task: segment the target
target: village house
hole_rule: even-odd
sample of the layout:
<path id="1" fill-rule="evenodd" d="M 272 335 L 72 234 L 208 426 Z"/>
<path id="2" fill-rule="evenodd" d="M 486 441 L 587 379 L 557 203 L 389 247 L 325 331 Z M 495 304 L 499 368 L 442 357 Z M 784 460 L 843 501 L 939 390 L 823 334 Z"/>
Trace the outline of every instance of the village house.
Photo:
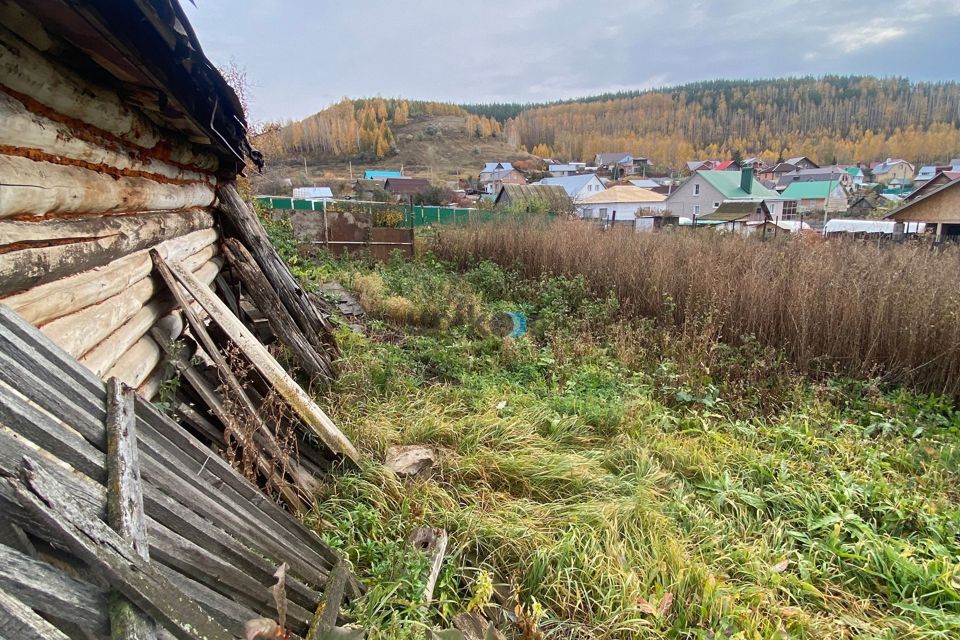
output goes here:
<path id="1" fill-rule="evenodd" d="M 765 202 L 759 201 L 738 200 L 724 202 L 714 211 L 699 218 L 696 222 L 702 222 L 716 224 L 718 230 L 727 231 L 748 235 L 760 225 L 771 220 L 769 208 Z M 750 223 L 758 223 L 758 225 L 747 226 Z"/>
<path id="2" fill-rule="evenodd" d="M 643 157 L 635 157 L 631 154 L 624 152 L 614 152 L 610 153 L 598 153 L 595 157 L 595 164 L 599 170 L 606 171 L 618 176 L 635 175 L 642 172 L 645 167 L 649 164 L 648 159 Z"/>
<path id="3" fill-rule="evenodd" d="M 554 177 L 563 177 L 576 174 L 578 170 L 574 164 L 548 164 L 548 172 Z"/>
<path id="4" fill-rule="evenodd" d="M 755 174 L 758 179 L 764 181 L 771 181 L 775 184 L 782 175 L 788 174 L 798 170 L 797 166 L 785 162 L 781 162 L 769 167 L 766 167 L 759 172 Z"/>
<path id="5" fill-rule="evenodd" d="M 497 193 L 494 203 L 495 208 L 508 209 L 515 212 L 538 212 L 544 209 L 552 214 L 570 215 L 575 212 L 574 204 L 563 187 L 558 185 L 528 184 L 519 185 L 511 184 L 504 184 Z"/>
<path id="6" fill-rule="evenodd" d="M 693 161 L 687 161 L 687 169 L 692 174 L 698 171 L 708 170 L 712 170 L 718 161 L 714 160 L 695 160 Z"/>
<path id="7" fill-rule="evenodd" d="M 845 189 L 850 190 L 853 185 L 853 178 L 847 171 L 832 167 L 808 169 L 801 169 L 788 173 L 782 174 L 777 181 L 775 190 L 781 193 L 792 184 L 799 182 L 829 182 L 842 185 Z"/>
<path id="8" fill-rule="evenodd" d="M 806 156 L 801 156 L 799 157 L 793 157 L 785 160 L 785 163 L 793 166 L 799 169 L 816 169 L 821 167 L 818 164 L 814 162 Z"/>
<path id="9" fill-rule="evenodd" d="M 791 216 L 795 211 L 784 205 L 789 202 L 783 196 L 765 187 L 755 179 L 752 169 L 745 169 L 739 172 L 731 171 L 698 171 L 680 186 L 676 187 L 666 201 L 667 210 L 682 218 L 697 218 L 715 211 L 726 201 L 762 201 L 766 203 L 773 220 Z"/>
<path id="10" fill-rule="evenodd" d="M 618 185 L 592 195 L 583 200 L 579 204 L 579 213 L 582 218 L 589 219 L 621 221 L 661 214 L 666 210 L 665 196 L 651 191 L 630 185 Z"/>
<path id="11" fill-rule="evenodd" d="M 581 202 L 586 198 L 596 193 L 604 191 L 606 188 L 602 181 L 594 174 L 582 174 L 563 177 L 546 178 L 535 184 L 552 185 L 562 186 L 575 205 Z"/>
<path id="12" fill-rule="evenodd" d="M 814 211 L 843 212 L 847 210 L 849 194 L 844 186 L 836 182 L 819 181 L 815 182 L 796 182 L 789 185 L 782 193 L 782 197 L 788 200 L 797 202 L 797 210 L 801 213 L 806 213 Z"/>
<path id="13" fill-rule="evenodd" d="M 956 179 L 931 189 L 913 199 L 903 203 L 887 215 L 884 219 L 906 224 L 920 222 L 935 226 L 935 238 L 938 242 L 948 239 L 960 239 L 960 179 Z"/>
<path id="14" fill-rule="evenodd" d="M 871 173 L 873 177 L 873 181 L 880 184 L 891 186 L 905 186 L 911 184 L 915 173 L 913 165 L 904 160 L 889 158 L 883 162 L 874 164 L 871 168 Z"/>
<path id="15" fill-rule="evenodd" d="M 391 178 L 386 180 L 384 184 L 384 190 L 399 200 L 404 201 L 415 195 L 426 191 L 431 188 L 431 184 L 430 180 L 423 178 L 401 177 L 403 178 Z"/>
<path id="16" fill-rule="evenodd" d="M 863 170 L 858 166 L 847 166 L 842 169 L 851 176 L 851 184 L 854 189 L 858 188 L 864 185 L 865 181 L 865 175 Z"/>
<path id="17" fill-rule="evenodd" d="M 766 164 L 760 157 L 750 157 L 742 160 L 739 164 L 740 168 L 752 168 L 755 176 L 759 176 L 762 171 L 767 168 Z"/>
<path id="18" fill-rule="evenodd" d="M 501 187 L 508 184 L 517 185 L 525 185 L 527 182 L 525 175 L 520 171 L 512 166 L 510 162 L 494 162 L 492 163 L 486 163 L 479 175 L 478 182 L 482 190 L 489 194 L 496 194 L 500 192 Z"/>
<path id="19" fill-rule="evenodd" d="M 960 178 L 960 172 L 948 171 L 940 171 L 932 178 L 919 185 L 909 194 L 904 197 L 905 202 L 913 200 L 927 193 L 937 187 Z"/>

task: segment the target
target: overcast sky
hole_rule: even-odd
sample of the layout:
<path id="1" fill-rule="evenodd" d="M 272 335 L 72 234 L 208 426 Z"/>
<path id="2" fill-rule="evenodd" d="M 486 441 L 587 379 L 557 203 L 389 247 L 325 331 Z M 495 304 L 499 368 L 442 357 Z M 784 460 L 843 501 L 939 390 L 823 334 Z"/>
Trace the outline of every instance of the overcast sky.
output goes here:
<path id="1" fill-rule="evenodd" d="M 463 0 L 204 0 L 181 0 L 209 58 L 219 64 L 232 59 L 247 70 L 252 89 L 252 116 L 256 120 L 302 118 L 344 97 L 396 96 L 457 102 L 496 101 L 543 101 L 611 91 L 668 86 L 697 80 L 833 74 L 903 75 L 915 80 L 960 80 L 960 0 L 746 0 L 701 1 L 655 0 L 600 3 L 583 0 L 499 0 L 495 2 L 470 2 Z"/>

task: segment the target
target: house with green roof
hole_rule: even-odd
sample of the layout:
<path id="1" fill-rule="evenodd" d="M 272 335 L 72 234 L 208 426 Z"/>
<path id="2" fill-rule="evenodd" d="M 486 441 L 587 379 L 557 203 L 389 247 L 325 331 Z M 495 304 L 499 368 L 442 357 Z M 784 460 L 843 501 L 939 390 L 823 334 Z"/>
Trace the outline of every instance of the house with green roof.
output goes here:
<path id="1" fill-rule="evenodd" d="M 830 181 L 820 181 L 816 182 L 797 182 L 789 185 L 780 195 L 784 198 L 797 202 L 797 211 L 802 212 L 823 211 L 832 212 L 846 212 L 848 208 L 848 194 L 846 190 L 841 184 Z"/>
<path id="2" fill-rule="evenodd" d="M 785 212 L 784 204 L 790 200 L 767 188 L 755 179 L 752 167 L 738 171 L 698 170 L 669 196 L 666 202 L 667 209 L 677 217 L 693 219 L 713 213 L 726 202 L 748 201 L 765 203 L 772 220 L 790 217 L 791 211 L 789 207 Z"/>

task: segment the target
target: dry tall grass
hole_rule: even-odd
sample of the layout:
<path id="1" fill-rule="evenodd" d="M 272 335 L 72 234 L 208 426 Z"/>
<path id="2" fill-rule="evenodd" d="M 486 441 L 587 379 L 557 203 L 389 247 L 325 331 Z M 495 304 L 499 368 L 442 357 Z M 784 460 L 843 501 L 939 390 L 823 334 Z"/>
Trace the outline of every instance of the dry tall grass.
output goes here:
<path id="1" fill-rule="evenodd" d="M 707 230 L 654 234 L 600 231 L 580 223 L 560 223 L 549 225 L 478 226 L 444 232 L 434 248 L 440 257 L 464 266 L 485 258 L 534 278 L 545 273 L 568 276 L 582 275 L 597 295 L 614 290 L 625 313 L 658 318 L 664 325 L 683 332 L 712 331 L 718 339 L 735 342 L 750 334 L 763 344 L 781 348 L 798 367 L 809 373 L 836 373 L 859 377 L 882 377 L 888 382 L 909 385 L 919 390 L 960 396 L 960 247 L 950 247 L 939 253 L 927 245 L 887 245 L 840 241 L 824 242 L 777 239 L 769 242 L 719 235 Z"/>

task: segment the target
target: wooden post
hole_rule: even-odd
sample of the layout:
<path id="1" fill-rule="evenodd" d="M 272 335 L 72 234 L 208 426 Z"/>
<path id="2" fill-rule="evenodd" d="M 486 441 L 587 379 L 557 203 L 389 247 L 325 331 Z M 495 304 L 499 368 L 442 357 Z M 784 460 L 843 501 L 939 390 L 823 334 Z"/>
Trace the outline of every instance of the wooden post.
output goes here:
<path id="1" fill-rule="evenodd" d="M 304 640 L 319 640 L 328 636 L 336 625 L 337 618 L 349 576 L 349 567 L 342 559 L 336 565 L 329 576 L 323 598 L 318 606 Z"/>

